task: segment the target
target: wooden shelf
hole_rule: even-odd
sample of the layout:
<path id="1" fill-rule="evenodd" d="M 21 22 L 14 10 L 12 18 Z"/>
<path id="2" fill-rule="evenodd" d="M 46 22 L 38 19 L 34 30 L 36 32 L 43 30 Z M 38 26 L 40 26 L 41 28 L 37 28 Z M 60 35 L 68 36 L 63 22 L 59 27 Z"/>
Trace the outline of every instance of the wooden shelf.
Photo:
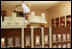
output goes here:
<path id="1" fill-rule="evenodd" d="M 71 27 L 71 15 L 67 15 L 69 16 L 66 16 L 66 25 L 67 27 Z"/>
<path id="2" fill-rule="evenodd" d="M 58 18 L 52 19 L 51 20 L 52 28 L 53 26 L 58 27 L 71 27 L 71 15 L 66 15 L 68 16 L 63 16 Z M 60 25 L 63 23 L 65 25 Z"/>

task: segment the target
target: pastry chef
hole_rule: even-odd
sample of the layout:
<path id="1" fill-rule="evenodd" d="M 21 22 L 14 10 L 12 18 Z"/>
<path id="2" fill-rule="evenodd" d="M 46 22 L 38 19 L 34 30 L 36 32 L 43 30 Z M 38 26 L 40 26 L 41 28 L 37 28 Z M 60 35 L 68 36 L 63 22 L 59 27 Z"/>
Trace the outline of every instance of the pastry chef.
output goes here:
<path id="1" fill-rule="evenodd" d="M 28 20 L 30 14 L 30 10 L 28 6 L 24 3 L 22 3 L 23 14 L 24 14 L 26 25 L 27 23 L 27 27 L 30 27 L 29 20 L 28 22 L 29 18 Z"/>

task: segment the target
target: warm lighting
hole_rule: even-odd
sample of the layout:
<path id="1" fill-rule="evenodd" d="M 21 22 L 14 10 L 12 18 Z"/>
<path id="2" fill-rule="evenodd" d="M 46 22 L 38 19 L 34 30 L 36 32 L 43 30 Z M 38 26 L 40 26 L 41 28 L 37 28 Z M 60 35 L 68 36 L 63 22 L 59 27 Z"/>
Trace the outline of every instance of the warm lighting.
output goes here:
<path id="1" fill-rule="evenodd" d="M 3 37 L 1 40 L 1 47 L 5 46 L 4 45 L 5 39 Z"/>
<path id="2" fill-rule="evenodd" d="M 58 45 L 58 48 L 61 48 L 61 45 Z"/>
<path id="3" fill-rule="evenodd" d="M 40 42 L 40 37 L 38 36 L 36 36 L 36 44 L 39 44 Z"/>
<path id="4" fill-rule="evenodd" d="M 30 43 L 30 36 L 27 36 L 26 39 L 26 45 L 29 45 Z"/>
<path id="5" fill-rule="evenodd" d="M 66 45 L 64 43 L 63 48 L 66 48 Z"/>
<path id="6" fill-rule="evenodd" d="M 3 37 L 1 40 L 3 43 L 5 41 Z"/>
<path id="7" fill-rule="evenodd" d="M 21 6 L 17 7 L 16 7 L 15 11 L 22 12 L 23 11 Z"/>
<path id="8" fill-rule="evenodd" d="M 26 44 L 29 45 L 29 41 L 27 41 Z"/>
<path id="9" fill-rule="evenodd" d="M 61 36 L 62 35 L 58 34 L 58 41 L 61 41 Z"/>
<path id="10" fill-rule="evenodd" d="M 68 19 L 71 21 L 71 18 Z"/>
<path id="11" fill-rule="evenodd" d="M 71 48 L 70 44 L 68 42 L 67 47 L 67 48 Z"/>
<path id="12" fill-rule="evenodd" d="M 39 44 L 39 40 L 36 40 L 36 44 Z"/>
<path id="13" fill-rule="evenodd" d="M 56 42 L 56 35 L 54 33 L 53 37 L 53 41 Z"/>
<path id="14" fill-rule="evenodd" d="M 63 34 L 63 41 L 66 41 L 66 34 Z"/>
<path id="15" fill-rule="evenodd" d="M 45 38 L 45 42 L 48 42 L 48 36 L 46 34 Z"/>
<path id="16" fill-rule="evenodd" d="M 70 36 L 71 35 L 67 34 L 67 40 L 70 40 Z"/>
<path id="17" fill-rule="evenodd" d="M 44 4 L 49 3 L 56 3 L 61 1 L 25 1 L 25 3 L 29 3 L 34 4 L 39 3 L 37 4 L 46 3 Z"/>
<path id="18" fill-rule="evenodd" d="M 59 1 L 40 1 L 38 2 L 45 3 L 50 3 L 61 2 Z"/>
<path id="19" fill-rule="evenodd" d="M 48 42 L 47 38 L 46 40 L 45 38 L 45 42 Z"/>
<path id="20" fill-rule="evenodd" d="M 22 2 L 18 5 L 16 5 L 16 7 L 15 11 L 22 12 L 23 12 L 22 3 L 25 3 L 30 9 L 31 7 L 32 6 L 28 3 L 23 2 L 25 1 L 20 1 Z"/>

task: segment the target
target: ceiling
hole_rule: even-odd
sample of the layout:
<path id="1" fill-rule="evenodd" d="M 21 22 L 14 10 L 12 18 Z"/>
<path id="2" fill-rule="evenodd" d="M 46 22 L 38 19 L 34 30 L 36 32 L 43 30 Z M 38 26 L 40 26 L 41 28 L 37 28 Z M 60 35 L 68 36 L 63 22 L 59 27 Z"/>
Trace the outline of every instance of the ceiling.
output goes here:
<path id="1" fill-rule="evenodd" d="M 60 2 L 62 1 L 23 1 L 26 3 L 31 5 L 31 8 L 44 9 L 48 9 Z M 1 8 L 15 8 L 15 6 L 21 4 L 21 1 L 1 1 Z"/>

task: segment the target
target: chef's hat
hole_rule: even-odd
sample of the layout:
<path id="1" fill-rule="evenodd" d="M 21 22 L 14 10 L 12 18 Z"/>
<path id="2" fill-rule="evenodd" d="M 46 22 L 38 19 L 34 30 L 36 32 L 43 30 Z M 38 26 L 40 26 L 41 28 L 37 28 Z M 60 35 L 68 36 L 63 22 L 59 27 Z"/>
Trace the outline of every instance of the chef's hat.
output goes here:
<path id="1" fill-rule="evenodd" d="M 23 12 L 26 13 L 30 12 L 30 10 L 26 4 L 24 3 L 22 3 Z"/>

